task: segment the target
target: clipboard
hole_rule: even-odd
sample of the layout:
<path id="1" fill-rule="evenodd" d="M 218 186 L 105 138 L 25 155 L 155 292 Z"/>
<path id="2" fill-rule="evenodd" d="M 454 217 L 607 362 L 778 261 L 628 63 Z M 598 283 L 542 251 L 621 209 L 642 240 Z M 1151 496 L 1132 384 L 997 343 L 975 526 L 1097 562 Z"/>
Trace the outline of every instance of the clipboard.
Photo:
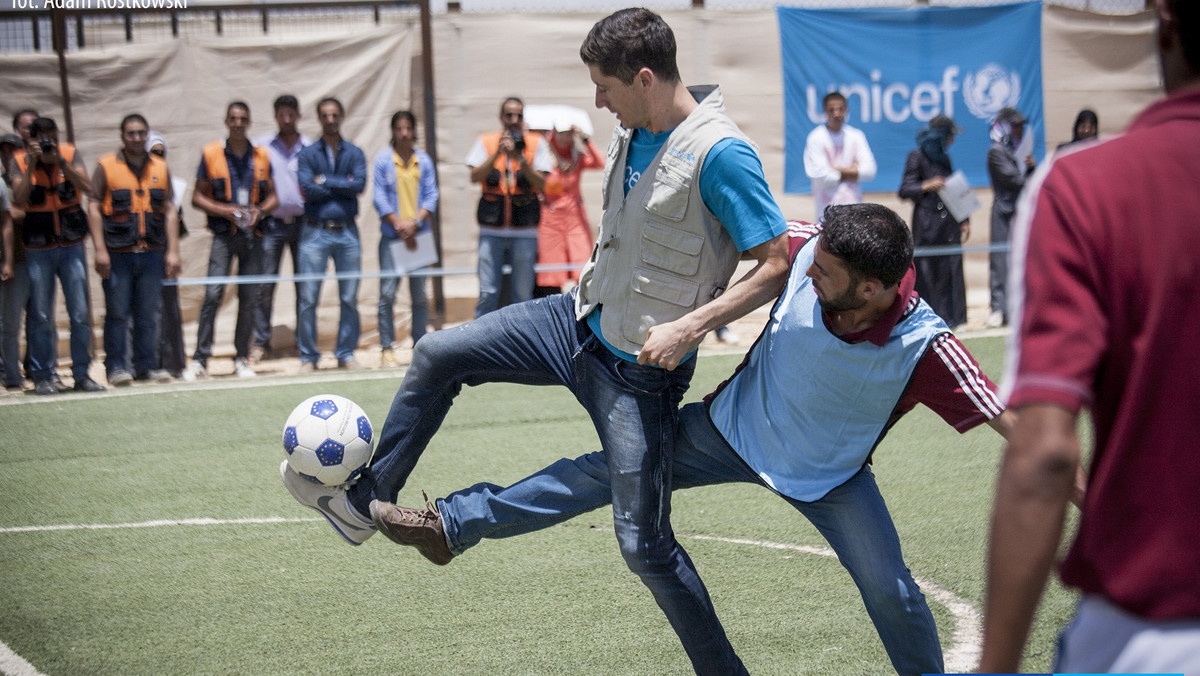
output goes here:
<path id="1" fill-rule="evenodd" d="M 945 179 L 945 186 L 937 191 L 939 197 L 953 218 L 960 223 L 968 219 L 972 213 L 981 206 L 970 186 L 963 172 L 960 170 L 955 172 Z"/>
<path id="2" fill-rule="evenodd" d="M 423 268 L 438 262 L 438 258 L 432 231 L 426 230 L 418 233 L 415 238 L 417 245 L 415 249 L 409 249 L 404 240 L 399 238 L 389 240 L 388 245 L 398 272 L 405 273 Z"/>

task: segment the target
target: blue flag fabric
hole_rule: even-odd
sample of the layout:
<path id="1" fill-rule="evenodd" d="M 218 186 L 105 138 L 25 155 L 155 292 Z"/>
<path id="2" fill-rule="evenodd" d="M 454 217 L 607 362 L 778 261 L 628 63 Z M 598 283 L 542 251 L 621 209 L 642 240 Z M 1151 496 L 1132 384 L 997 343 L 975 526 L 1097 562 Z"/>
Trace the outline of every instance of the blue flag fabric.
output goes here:
<path id="1" fill-rule="evenodd" d="M 948 114 L 963 131 L 949 151 L 955 168 L 963 170 L 972 186 L 987 187 L 986 157 L 991 120 L 1003 106 L 1016 107 L 1027 119 L 1026 134 L 1032 134 L 1034 158 L 1042 158 L 1045 149 L 1041 64 L 1041 2 L 1024 2 L 1015 4 L 964 8 L 929 8 L 905 10 L 812 10 L 781 7 L 777 9 L 781 41 L 785 112 L 785 192 L 809 194 L 812 186 L 804 171 L 803 152 L 808 132 L 824 122 L 821 100 L 829 91 L 840 91 L 848 100 L 847 124 L 864 131 L 878 164 L 877 178 L 862 185 L 866 191 L 893 192 L 899 187 L 907 154 L 916 147 L 915 135 L 934 115 Z"/>

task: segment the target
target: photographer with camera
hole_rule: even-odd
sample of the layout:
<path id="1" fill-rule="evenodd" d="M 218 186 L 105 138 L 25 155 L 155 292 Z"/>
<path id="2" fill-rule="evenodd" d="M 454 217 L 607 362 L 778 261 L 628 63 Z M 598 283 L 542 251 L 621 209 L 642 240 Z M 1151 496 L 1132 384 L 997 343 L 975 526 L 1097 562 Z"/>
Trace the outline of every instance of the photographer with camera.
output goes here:
<path id="1" fill-rule="evenodd" d="M 482 192 L 477 209 L 477 218 L 480 228 L 478 267 L 480 292 L 475 311 L 476 318 L 498 309 L 503 267 L 506 262 L 511 265 L 511 299 L 513 303 L 531 299 L 534 287 L 534 269 L 537 258 L 537 226 L 540 221 L 541 205 L 538 194 L 555 164 L 548 147 L 540 134 L 526 130 L 523 119 L 524 104 L 520 98 L 510 97 L 504 101 L 500 110 L 501 130 L 480 135 L 466 157 L 472 183 L 480 183 Z"/>
<path id="2" fill-rule="evenodd" d="M 83 207 L 83 196 L 93 189 L 85 166 L 72 143 L 59 142 L 55 120 L 43 117 L 33 120 L 24 156 L 16 156 L 17 171 L 13 177 L 13 202 L 26 212 L 17 234 L 25 248 L 30 281 L 30 310 L 27 318 L 31 343 L 28 347 L 35 394 L 43 395 L 57 394 L 52 379 L 57 363 L 57 346 L 54 305 L 56 275 L 61 283 L 70 325 L 70 348 L 75 391 L 95 392 L 106 389 L 89 377 L 91 325 L 87 295 L 88 291 L 86 253 L 83 243 L 89 233 L 87 214 Z"/>

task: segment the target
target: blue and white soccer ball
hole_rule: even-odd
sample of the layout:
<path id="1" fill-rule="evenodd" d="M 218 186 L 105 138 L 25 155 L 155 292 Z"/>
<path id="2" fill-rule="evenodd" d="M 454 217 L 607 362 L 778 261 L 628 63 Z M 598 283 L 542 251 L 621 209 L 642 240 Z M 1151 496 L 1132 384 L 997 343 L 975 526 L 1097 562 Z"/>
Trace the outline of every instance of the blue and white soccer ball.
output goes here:
<path id="1" fill-rule="evenodd" d="M 357 404 L 342 395 L 322 394 L 310 398 L 298 405 L 288 417 L 283 430 L 283 446 L 287 461 L 293 470 L 309 481 L 328 486 L 338 486 L 354 480 L 359 476 L 371 458 L 373 446 L 373 429 L 365 413 Z"/>

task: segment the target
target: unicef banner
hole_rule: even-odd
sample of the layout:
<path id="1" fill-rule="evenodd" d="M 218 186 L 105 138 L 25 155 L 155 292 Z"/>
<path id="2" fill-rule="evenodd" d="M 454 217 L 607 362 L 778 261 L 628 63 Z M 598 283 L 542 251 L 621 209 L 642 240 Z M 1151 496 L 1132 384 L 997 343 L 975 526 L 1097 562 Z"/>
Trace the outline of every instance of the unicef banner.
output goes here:
<path id="1" fill-rule="evenodd" d="M 990 122 L 1003 106 L 1016 107 L 1028 120 L 1025 133 L 1032 134 L 1035 159 L 1044 156 L 1044 139 L 1041 61 L 1041 2 L 981 7 L 902 10 L 808 10 L 782 7 L 777 10 L 781 36 L 785 110 L 785 191 L 793 193 L 811 193 L 811 184 L 804 171 L 803 154 L 807 135 L 824 121 L 821 98 L 835 89 L 848 98 L 847 124 L 864 131 L 879 166 L 875 180 L 863 184 L 866 191 L 895 192 L 899 187 L 907 154 L 916 147 L 915 135 L 934 115 L 948 114 L 963 131 L 949 151 L 955 168 L 963 170 L 973 187 L 987 186 L 986 158 Z"/>

